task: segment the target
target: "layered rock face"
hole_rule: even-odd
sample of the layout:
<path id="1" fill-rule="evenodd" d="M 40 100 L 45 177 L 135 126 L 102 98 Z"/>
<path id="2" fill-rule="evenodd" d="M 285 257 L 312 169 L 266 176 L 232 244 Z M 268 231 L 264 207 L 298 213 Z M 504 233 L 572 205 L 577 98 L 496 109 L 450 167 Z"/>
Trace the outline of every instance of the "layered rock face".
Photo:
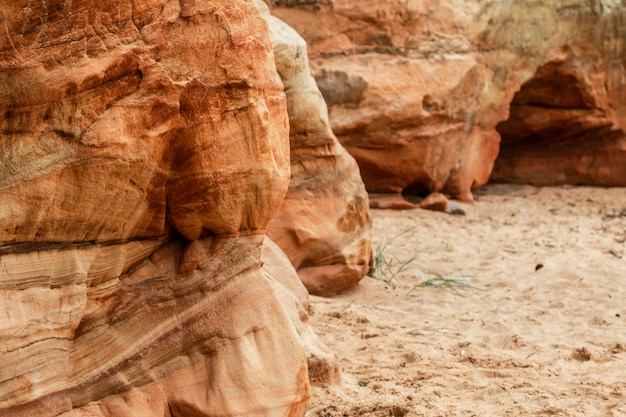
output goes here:
<path id="1" fill-rule="evenodd" d="M 601 176 L 600 171 L 612 171 L 611 177 L 625 181 L 619 167 L 623 152 L 624 110 L 624 5 L 618 1 L 553 0 L 548 2 L 477 0 L 358 2 L 347 0 L 315 1 L 275 1 L 273 13 L 294 27 L 308 42 L 312 71 L 328 104 L 332 130 L 359 164 L 367 190 L 374 192 L 402 192 L 423 195 L 438 191 L 465 200 L 472 200 L 471 191 L 488 181 L 500 146 L 500 132 L 504 136 L 503 155 L 497 170 L 499 180 L 513 179 L 512 171 L 519 172 L 533 163 L 518 162 L 521 149 L 507 144 L 528 140 L 527 132 L 519 132 L 520 124 L 536 123 L 530 130 L 542 132 L 528 143 L 555 137 L 542 123 L 565 123 L 573 128 L 557 136 L 556 142 L 567 142 L 551 153 L 580 166 L 581 143 L 594 150 L 595 167 L 580 176 L 589 180 Z M 531 114 L 519 108 L 528 97 L 542 95 L 536 89 L 548 76 L 561 86 L 575 82 L 576 86 L 569 86 L 594 99 L 585 105 L 591 113 L 564 112 L 535 121 L 537 111 Z M 563 181 L 562 171 L 572 167 L 551 163 L 548 157 L 539 169 L 551 169 L 554 182 Z M 555 104 L 545 100 L 536 104 L 547 108 Z M 508 125 L 497 125 L 509 119 L 509 109 L 512 116 Z M 527 91 L 514 98 L 523 85 Z M 527 161 L 536 156 L 529 151 Z"/>
<path id="2" fill-rule="evenodd" d="M 0 110 L 0 333 L 0 414 L 4 416 L 232 416 L 236 415 L 297 416 L 305 414 L 309 386 L 302 328 L 294 319 L 296 304 L 283 304 L 281 293 L 262 268 L 261 251 L 265 230 L 287 191 L 290 170 L 286 102 L 275 67 L 266 24 L 248 1 L 51 1 L 34 3 L 24 0 L 0 5 Z"/>
<path id="3" fill-rule="evenodd" d="M 331 126 L 340 141 L 358 162 L 368 191 L 400 193 L 404 190 L 414 193 L 426 193 L 444 190 L 470 200 L 472 185 L 485 183 L 498 150 L 499 140 L 494 124 L 479 119 L 475 98 L 486 81 L 486 67 L 476 56 L 469 34 L 478 7 L 474 2 L 452 1 L 445 5 L 438 1 L 411 1 L 373 2 L 333 1 L 295 7 L 274 7 L 273 13 L 294 27 L 308 41 L 312 71 L 328 104 Z"/>
<path id="4" fill-rule="evenodd" d="M 336 384 L 340 383 L 340 369 L 338 360 L 334 353 L 325 345 L 321 343 L 309 324 L 309 294 L 298 276 L 297 272 L 284 252 L 270 239 L 266 237 L 262 249 L 263 272 L 277 290 L 282 305 L 286 306 L 286 310 L 302 341 L 306 352 L 308 368 L 309 380 L 313 385 Z"/>
<path id="5" fill-rule="evenodd" d="M 279 19 L 271 16 L 265 3 L 257 0 L 256 4 L 269 24 L 271 41 L 279 74 L 284 83 L 287 99 L 290 127 L 291 167 L 291 178 L 287 195 L 279 211 L 268 227 L 268 235 L 284 250 L 297 270 L 304 284 L 311 293 L 324 296 L 333 295 L 354 285 L 367 274 L 371 253 L 371 218 L 369 212 L 368 196 L 355 161 L 340 144 L 330 128 L 326 105 L 309 69 L 306 43 L 293 29 Z"/>

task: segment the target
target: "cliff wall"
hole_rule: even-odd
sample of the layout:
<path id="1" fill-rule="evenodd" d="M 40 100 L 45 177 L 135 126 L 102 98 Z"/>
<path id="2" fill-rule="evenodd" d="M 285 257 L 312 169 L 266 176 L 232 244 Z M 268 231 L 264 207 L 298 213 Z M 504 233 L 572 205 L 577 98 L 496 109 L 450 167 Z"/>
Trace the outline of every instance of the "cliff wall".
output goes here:
<path id="1" fill-rule="evenodd" d="M 613 0 L 553 0 L 544 2 L 484 0 L 372 1 L 331 0 L 323 1 L 275 0 L 273 13 L 295 28 L 307 40 L 312 71 L 328 104 L 331 126 L 341 143 L 357 159 L 368 191 L 424 195 L 440 191 L 463 200 L 472 200 L 471 191 L 491 180 L 540 184 L 583 183 L 601 185 L 626 185 L 625 162 L 626 73 L 625 54 L 626 8 L 622 2 Z"/>
<path id="2" fill-rule="evenodd" d="M 55 1 L 17 1 L 1 4 L 0 15 L 0 144 L 0 379 L 0 408 L 2 416 L 233 416 L 238 415 L 299 416 L 305 413 L 309 392 L 306 351 L 302 339 L 304 325 L 294 322 L 296 303 L 287 302 L 262 266 L 262 246 L 267 226 L 279 208 L 288 189 L 290 172 L 287 102 L 275 66 L 266 24 L 249 1 Z"/>

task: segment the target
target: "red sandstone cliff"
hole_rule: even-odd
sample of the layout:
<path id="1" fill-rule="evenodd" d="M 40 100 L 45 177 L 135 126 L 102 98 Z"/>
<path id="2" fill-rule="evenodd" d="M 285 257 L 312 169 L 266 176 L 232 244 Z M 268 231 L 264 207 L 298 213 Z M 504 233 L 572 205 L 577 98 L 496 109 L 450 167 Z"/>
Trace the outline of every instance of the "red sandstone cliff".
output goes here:
<path id="1" fill-rule="evenodd" d="M 284 84 L 290 123 L 291 177 L 287 194 L 281 208 L 269 225 L 268 234 L 287 254 L 308 290 L 315 295 L 333 295 L 357 284 L 368 272 L 371 254 L 371 221 L 367 194 L 355 160 L 348 154 L 330 129 L 326 105 L 309 69 L 306 43 L 295 31 L 279 19 L 271 16 L 264 2 L 257 0 L 257 4 L 269 25 L 269 31 L 278 72 Z"/>
<path id="2" fill-rule="evenodd" d="M 4 416 L 233 416 L 238 415 L 303 416 L 308 398 L 307 355 L 320 350 L 308 339 L 302 308 L 292 300 L 285 302 L 285 289 L 272 281 L 268 268 L 288 268 L 285 258 L 260 256 L 266 227 L 279 208 L 288 187 L 290 169 L 286 99 L 275 66 L 265 23 L 250 1 L 135 1 L 31 2 L 23 0 L 0 5 L 0 184 L 0 414 Z"/>
<path id="3" fill-rule="evenodd" d="M 368 191 L 419 194 L 440 191 L 465 200 L 472 200 L 471 190 L 490 180 L 528 182 L 536 184 L 582 183 L 604 185 L 626 185 L 626 46 L 626 9 L 620 1 L 550 1 L 542 2 L 486 0 L 406 1 L 395 0 L 387 2 L 339 0 L 321 1 L 275 0 L 272 13 L 289 23 L 307 40 L 312 71 L 328 104 L 331 127 L 343 145 L 357 159 Z"/>

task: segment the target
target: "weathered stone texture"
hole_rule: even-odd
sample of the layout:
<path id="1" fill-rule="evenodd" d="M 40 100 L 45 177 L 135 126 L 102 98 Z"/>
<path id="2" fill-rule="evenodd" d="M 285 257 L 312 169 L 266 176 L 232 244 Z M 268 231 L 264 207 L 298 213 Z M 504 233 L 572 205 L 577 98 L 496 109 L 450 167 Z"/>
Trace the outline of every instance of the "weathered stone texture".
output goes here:
<path id="1" fill-rule="evenodd" d="M 333 295 L 357 284 L 367 273 L 371 254 L 370 219 L 368 197 L 355 160 L 346 152 L 331 130 L 326 105 L 309 69 L 306 43 L 293 29 L 279 19 L 270 15 L 265 3 L 258 0 L 257 5 L 269 24 L 269 31 L 278 71 L 285 86 L 290 124 L 291 178 L 287 195 L 279 211 L 268 227 L 268 234 L 288 255 L 308 290 L 317 295 Z"/>
<path id="2" fill-rule="evenodd" d="M 625 155 L 626 81 L 625 63 L 626 5 L 617 0 L 553 0 L 545 2 L 488 0 L 404 1 L 379 2 L 371 1 L 334 0 L 306 2 L 278 2 L 271 12 L 291 25 L 307 40 L 312 71 L 329 105 L 331 127 L 346 149 L 357 159 L 368 191 L 423 194 L 439 191 L 464 200 L 472 200 L 471 191 L 489 180 L 503 137 L 501 157 L 494 173 L 495 180 L 549 183 L 578 182 L 609 185 L 626 184 L 623 168 Z M 545 81 L 585 98 L 587 113 L 580 114 L 576 103 L 562 103 L 560 109 L 542 112 L 541 107 L 550 107 L 552 93 L 544 88 Z M 523 106 L 524 96 L 542 96 L 535 111 Z"/>
<path id="3" fill-rule="evenodd" d="M 282 305 L 276 288 L 262 272 L 261 246 L 267 226 L 287 192 L 290 171 L 287 112 L 283 86 L 277 74 L 265 23 L 250 1 L 59 1 L 34 2 L 17 0 L 0 4 L 0 203 L 0 414 L 4 416 L 125 416 L 242 415 L 299 416 L 305 413 L 308 395 L 306 352 L 288 308 Z"/>
<path id="4" fill-rule="evenodd" d="M 286 310 L 302 341 L 306 352 L 308 368 L 309 379 L 312 385 L 335 384 L 340 383 L 340 369 L 338 360 L 334 353 L 317 338 L 309 323 L 309 294 L 300 279 L 295 269 L 283 251 L 270 239 L 266 237 L 262 249 L 263 273 L 270 280 L 277 290 L 282 305 L 286 306 Z"/>

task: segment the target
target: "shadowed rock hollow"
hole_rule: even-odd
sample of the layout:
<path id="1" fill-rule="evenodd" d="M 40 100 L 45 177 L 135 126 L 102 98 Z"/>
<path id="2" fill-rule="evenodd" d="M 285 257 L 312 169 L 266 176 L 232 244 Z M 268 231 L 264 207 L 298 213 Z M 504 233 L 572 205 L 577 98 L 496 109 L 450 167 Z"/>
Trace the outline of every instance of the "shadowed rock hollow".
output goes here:
<path id="1" fill-rule="evenodd" d="M 586 74 L 578 68 L 561 62 L 548 64 L 538 69 L 534 77 L 524 84 L 512 101 L 509 119 L 496 125 L 503 141 L 491 180 L 495 182 L 510 182 L 525 183 L 539 186 L 561 184 L 581 184 L 611 186 L 625 185 L 626 179 L 626 133 L 616 125 L 613 109 L 604 107 L 599 96 L 593 93 L 594 87 Z"/>
<path id="2" fill-rule="evenodd" d="M 472 200 L 471 191 L 488 182 L 503 138 L 501 155 L 493 179 L 552 185 L 567 182 L 611 185 L 626 184 L 624 172 L 626 115 L 625 10 L 623 2 L 612 0 L 554 0 L 543 2 L 486 0 L 406 1 L 385 2 L 341 0 L 300 2 L 274 0 L 273 13 L 295 28 L 307 40 L 312 71 L 328 103 L 331 126 L 341 143 L 357 160 L 368 191 L 425 195 L 440 191 L 463 200 Z M 583 100 L 583 103 L 551 103 L 555 93 Z"/>
<path id="3" fill-rule="evenodd" d="M 0 8 L 0 115 L 0 298 L 0 413 L 4 416 L 232 416 L 236 415 L 303 416 L 310 393 L 306 360 L 328 354 L 312 342 L 306 326 L 305 299 L 294 299 L 299 284 L 291 274 L 281 279 L 292 284 L 279 286 L 268 269 L 290 267 L 283 256 L 261 258 L 265 229 L 287 193 L 290 168 L 286 103 L 267 34 L 267 25 L 248 1 L 102 1 L 4 2 Z"/>

